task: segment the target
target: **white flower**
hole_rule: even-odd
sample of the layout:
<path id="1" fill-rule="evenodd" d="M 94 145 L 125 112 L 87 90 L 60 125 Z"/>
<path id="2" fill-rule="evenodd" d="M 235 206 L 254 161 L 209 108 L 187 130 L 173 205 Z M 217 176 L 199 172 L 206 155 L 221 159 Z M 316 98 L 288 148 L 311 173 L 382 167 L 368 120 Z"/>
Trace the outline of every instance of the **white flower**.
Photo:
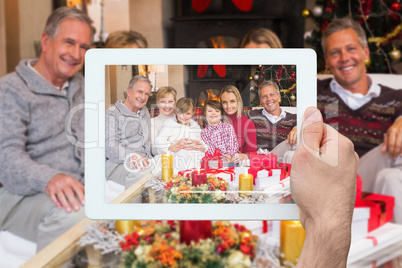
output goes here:
<path id="1" fill-rule="evenodd" d="M 215 197 L 217 200 L 224 199 L 225 197 L 225 192 L 220 190 L 215 191 L 213 192 Z"/>
<path id="2" fill-rule="evenodd" d="M 151 248 L 150 244 L 145 246 L 140 246 L 135 249 L 134 254 L 137 256 L 138 260 L 143 261 L 145 261 L 145 258 L 148 252 Z"/>
<path id="3" fill-rule="evenodd" d="M 233 268 L 243 268 L 250 267 L 252 263 L 251 264 L 250 258 L 239 251 L 235 251 L 231 253 L 228 258 L 228 266 L 226 267 Z"/>

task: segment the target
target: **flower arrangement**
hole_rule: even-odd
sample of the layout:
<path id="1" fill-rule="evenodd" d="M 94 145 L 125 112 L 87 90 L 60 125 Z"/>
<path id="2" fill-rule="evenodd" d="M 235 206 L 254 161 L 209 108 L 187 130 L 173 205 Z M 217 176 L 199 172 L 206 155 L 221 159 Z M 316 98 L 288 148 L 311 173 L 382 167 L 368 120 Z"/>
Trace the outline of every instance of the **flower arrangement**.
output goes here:
<path id="1" fill-rule="evenodd" d="M 164 196 L 165 202 L 174 203 L 226 203 L 228 202 L 226 198 L 225 191 L 227 191 L 228 185 L 226 181 L 219 177 L 213 176 L 215 175 L 210 175 L 207 179 L 207 183 L 196 186 L 192 186 L 191 176 L 189 177 L 179 176 L 175 176 L 164 186 L 165 192 Z"/>
<path id="2" fill-rule="evenodd" d="M 120 246 L 123 252 L 122 255 L 123 260 L 122 264 L 124 267 L 137 268 L 148 267 L 152 268 L 163 267 L 228 267 L 237 268 L 250 267 L 255 256 L 257 237 L 243 226 L 237 224 L 233 225 L 229 222 L 216 222 L 213 226 L 212 238 L 201 240 L 196 243 L 192 242 L 191 245 L 180 244 L 179 233 L 179 226 L 176 221 L 165 224 L 159 222 L 155 222 L 143 228 L 138 228 L 131 234 L 125 236 L 123 242 L 120 242 Z"/>

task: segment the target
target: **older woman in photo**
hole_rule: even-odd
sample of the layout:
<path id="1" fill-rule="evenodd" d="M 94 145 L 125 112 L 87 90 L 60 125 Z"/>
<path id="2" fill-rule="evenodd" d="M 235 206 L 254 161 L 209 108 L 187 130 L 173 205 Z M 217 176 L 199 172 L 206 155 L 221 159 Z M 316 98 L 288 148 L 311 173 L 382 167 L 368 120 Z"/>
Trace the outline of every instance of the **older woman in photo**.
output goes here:
<path id="1" fill-rule="evenodd" d="M 239 153 L 233 157 L 232 162 L 237 163 L 243 160 L 248 158 L 246 152 L 256 152 L 257 148 L 256 135 L 255 125 L 252 121 L 242 114 L 243 110 L 243 103 L 242 99 L 238 90 L 235 86 L 229 85 L 224 87 L 223 87 L 219 94 L 220 99 L 226 116 L 229 122 L 234 128 L 238 142 L 239 148 Z"/>

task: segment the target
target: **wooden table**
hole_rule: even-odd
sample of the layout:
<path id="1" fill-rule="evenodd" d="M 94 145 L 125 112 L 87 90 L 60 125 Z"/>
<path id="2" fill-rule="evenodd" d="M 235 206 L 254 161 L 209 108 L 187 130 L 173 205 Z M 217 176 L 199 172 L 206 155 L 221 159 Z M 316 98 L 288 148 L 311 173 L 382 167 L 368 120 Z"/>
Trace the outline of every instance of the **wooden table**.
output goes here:
<path id="1" fill-rule="evenodd" d="M 50 267 L 59 267 L 71 260 L 82 248 L 77 243 L 84 234 L 85 236 L 84 226 L 92 221 L 86 218 L 79 222 L 43 249 L 23 265 L 21 267 L 25 268 Z M 151 175 L 147 175 L 116 198 L 110 203 L 128 203 L 142 193 L 145 187 L 144 186 Z"/>

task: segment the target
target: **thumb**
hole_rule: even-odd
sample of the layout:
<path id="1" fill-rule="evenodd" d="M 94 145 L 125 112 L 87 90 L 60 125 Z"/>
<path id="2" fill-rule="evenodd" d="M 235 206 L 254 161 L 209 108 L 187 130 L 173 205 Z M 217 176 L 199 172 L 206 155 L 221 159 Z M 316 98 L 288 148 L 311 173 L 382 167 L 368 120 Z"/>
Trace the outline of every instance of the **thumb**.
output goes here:
<path id="1" fill-rule="evenodd" d="M 322 117 L 320 111 L 314 107 L 310 107 L 305 110 L 303 121 L 300 137 L 302 147 L 309 152 L 314 155 L 319 155 L 320 151 L 321 144 L 323 136 L 324 128 Z"/>

